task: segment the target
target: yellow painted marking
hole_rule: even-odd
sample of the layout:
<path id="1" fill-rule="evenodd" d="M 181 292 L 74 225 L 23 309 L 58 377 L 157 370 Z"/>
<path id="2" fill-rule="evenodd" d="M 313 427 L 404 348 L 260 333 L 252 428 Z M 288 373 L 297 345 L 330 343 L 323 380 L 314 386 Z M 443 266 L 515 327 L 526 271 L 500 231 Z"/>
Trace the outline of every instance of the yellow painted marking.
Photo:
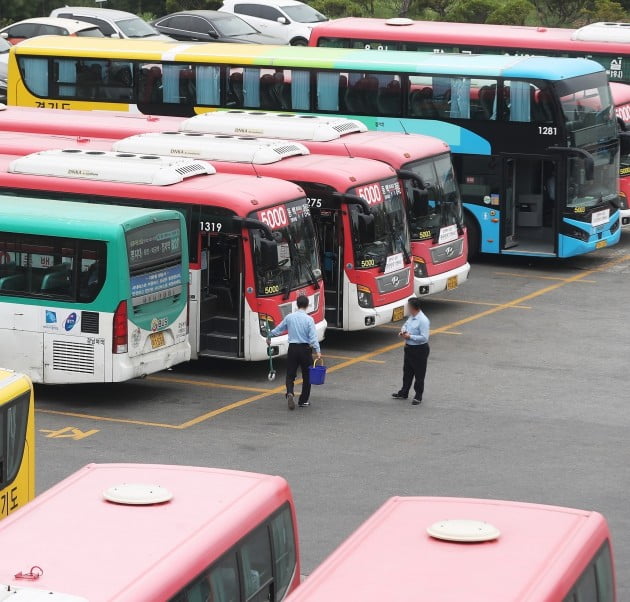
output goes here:
<path id="1" fill-rule="evenodd" d="M 472 305 L 485 306 L 496 307 L 502 304 L 496 303 L 486 302 L 465 300 L 451 299 L 436 299 L 436 301 L 442 302 L 462 304 L 468 304 Z M 511 308 L 518 309 L 531 309 L 531 306 L 521 305 L 515 305 Z"/>
<path id="2" fill-rule="evenodd" d="M 460 326 L 464 325 L 505 310 L 521 306 L 523 303 L 557 290 L 568 284 L 584 281 L 587 277 L 616 265 L 630 261 L 630 254 L 626 254 L 614 260 L 608 261 L 597 267 L 564 279 L 560 279 L 555 283 L 538 290 L 505 303 L 494 305 L 483 311 L 450 323 L 431 331 L 431 335 L 451 333 Z M 271 396 L 285 392 L 285 386 L 281 385 L 272 389 L 268 389 L 255 395 L 206 413 L 178 425 L 88 415 L 78 413 L 39 409 L 38 412 L 112 422 L 183 430 L 207 421 L 225 413 Z M 397 342 L 376 349 L 370 352 L 349 359 L 328 368 L 328 373 L 336 372 L 357 364 L 371 360 L 378 356 L 401 348 L 405 343 Z M 201 381 L 191 381 L 197 384 Z"/>
<path id="3" fill-rule="evenodd" d="M 442 331 L 438 334 L 455 335 L 460 335 L 464 334 L 462 332 L 452 331 Z"/>
<path id="4" fill-rule="evenodd" d="M 530 275 L 517 273 L 507 272 L 493 272 L 497 275 L 513 277 L 517 278 L 534 279 L 546 280 L 564 282 L 568 283 L 573 282 L 572 277 L 565 278 L 559 277 L 546 276 L 538 275 Z M 589 283 L 597 283 L 593 280 L 582 279 L 574 282 Z M 593 273 L 593 271 L 588 271 L 589 275 Z"/>
<path id="5" fill-rule="evenodd" d="M 341 355 L 325 353 L 324 355 L 323 353 L 324 360 L 327 358 L 336 359 L 340 359 L 345 360 L 352 359 L 352 356 Z M 382 364 L 386 363 L 385 361 L 381 360 L 365 360 L 370 363 Z"/>
<path id="6" fill-rule="evenodd" d="M 261 388 L 226 384 L 209 381 L 203 381 L 176 377 L 162 376 L 148 376 L 147 380 L 159 381 L 164 382 L 180 384 L 184 384 L 202 387 L 215 388 L 262 393 L 271 390 L 268 388 Z"/>
<path id="7" fill-rule="evenodd" d="M 66 427 L 58 430 L 40 429 L 39 432 L 43 434 L 48 438 L 56 438 L 71 439 L 75 441 L 84 439 L 99 432 L 99 429 L 94 429 L 87 431 L 81 431 L 80 429 L 73 427 Z"/>

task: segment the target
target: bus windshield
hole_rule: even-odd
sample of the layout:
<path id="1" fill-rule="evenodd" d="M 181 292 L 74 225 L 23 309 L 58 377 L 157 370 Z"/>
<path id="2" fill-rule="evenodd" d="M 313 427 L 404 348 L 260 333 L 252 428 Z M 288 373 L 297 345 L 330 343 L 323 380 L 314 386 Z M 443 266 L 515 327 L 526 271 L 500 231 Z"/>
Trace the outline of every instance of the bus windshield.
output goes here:
<path id="1" fill-rule="evenodd" d="M 170 220 L 153 223 L 136 228 L 127 232 L 126 236 L 130 270 L 132 303 L 135 309 L 141 305 L 182 294 L 182 251 L 181 228 L 178 222 Z"/>
<path id="2" fill-rule="evenodd" d="M 593 156 L 595 165 L 593 179 L 588 181 L 585 176 L 585 159 L 579 156 L 571 156 L 568 161 L 567 196 L 567 207 L 590 207 L 614 200 L 618 194 L 616 178 L 618 167 L 617 157 L 619 149 L 615 143 L 601 147 Z"/>
<path id="3" fill-rule="evenodd" d="M 361 228 L 359 215 L 360 209 L 357 205 L 353 205 L 351 209 L 353 236 L 356 268 L 362 269 L 371 268 L 378 266 L 384 268 L 388 257 L 397 254 L 402 254 L 405 260 L 409 260 L 410 252 L 408 247 L 409 236 L 400 183 L 395 177 L 384 181 L 355 188 L 351 193 L 364 199 L 370 207 L 371 213 L 374 217 L 374 235 L 367 238 Z"/>
<path id="4" fill-rule="evenodd" d="M 613 103 L 608 84 L 604 73 L 563 80 L 556 83 L 555 87 L 559 97 L 561 109 L 565 120 L 568 131 L 573 133 L 596 126 L 607 126 L 614 127 L 615 116 Z M 597 142 L 603 136 L 597 135 L 592 142 Z"/>
<path id="5" fill-rule="evenodd" d="M 404 169 L 417 175 L 418 180 L 409 179 L 405 180 L 408 197 L 410 201 L 408 214 L 412 240 L 430 238 L 426 233 L 430 232 L 432 237 L 442 227 L 462 224 L 462 214 L 460 196 L 452 165 L 449 156 L 445 155 L 432 160 L 425 160 L 407 164 Z M 414 202 L 414 189 L 419 185 L 429 194 L 425 202 L 418 203 Z"/>
<path id="6" fill-rule="evenodd" d="M 263 238 L 260 232 L 254 230 L 253 249 L 258 296 L 276 295 L 281 292 L 287 294 L 298 288 L 316 284 L 321 275 L 320 258 L 314 225 L 306 199 L 300 199 L 296 201 L 257 212 L 255 217 L 271 228 L 277 248 L 277 265 L 265 265 L 262 252 Z"/>

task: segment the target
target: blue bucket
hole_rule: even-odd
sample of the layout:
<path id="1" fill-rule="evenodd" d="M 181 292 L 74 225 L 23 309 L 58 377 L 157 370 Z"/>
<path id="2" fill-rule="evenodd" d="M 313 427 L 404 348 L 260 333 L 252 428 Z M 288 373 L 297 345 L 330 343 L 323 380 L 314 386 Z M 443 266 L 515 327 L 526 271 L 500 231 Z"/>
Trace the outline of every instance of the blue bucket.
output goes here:
<path id="1" fill-rule="evenodd" d="M 317 359 L 314 363 L 309 369 L 310 383 L 313 385 L 323 385 L 325 382 L 326 371 L 327 369 L 322 360 L 322 365 L 317 365 Z"/>

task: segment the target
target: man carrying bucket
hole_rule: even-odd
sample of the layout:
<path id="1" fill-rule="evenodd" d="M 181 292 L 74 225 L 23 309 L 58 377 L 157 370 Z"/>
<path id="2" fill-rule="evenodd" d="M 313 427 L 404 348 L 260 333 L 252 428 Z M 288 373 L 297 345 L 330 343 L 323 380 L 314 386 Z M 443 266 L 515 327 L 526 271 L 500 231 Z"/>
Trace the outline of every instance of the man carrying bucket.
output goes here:
<path id="1" fill-rule="evenodd" d="M 296 378 L 298 366 L 300 366 L 303 380 L 302 389 L 298 403 L 299 407 L 306 407 L 310 405 L 309 401 L 311 386 L 309 369 L 313 364 L 313 351 L 315 351 L 317 361 L 321 358 L 320 346 L 317 337 L 315 323 L 312 317 L 307 314 L 307 310 L 309 303 L 308 297 L 301 295 L 296 300 L 297 310 L 284 318 L 281 323 L 268 334 L 267 343 L 270 344 L 272 336 L 277 336 L 287 331 L 289 344 L 287 359 L 286 388 L 286 399 L 290 410 L 295 410 L 294 389 L 294 382 Z"/>

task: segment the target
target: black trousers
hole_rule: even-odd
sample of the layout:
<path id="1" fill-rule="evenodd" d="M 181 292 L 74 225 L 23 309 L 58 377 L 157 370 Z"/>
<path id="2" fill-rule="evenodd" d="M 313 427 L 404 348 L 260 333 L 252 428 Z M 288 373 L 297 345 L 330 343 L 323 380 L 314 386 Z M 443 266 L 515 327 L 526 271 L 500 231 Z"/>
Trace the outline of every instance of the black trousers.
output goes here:
<path id="1" fill-rule="evenodd" d="M 403 380 L 403 384 L 400 392 L 408 397 L 414 377 L 415 379 L 414 387 L 416 399 L 422 400 L 424 389 L 424 383 L 430 349 L 427 343 L 422 345 L 406 345 L 404 349 Z"/>
<path id="2" fill-rule="evenodd" d="M 305 402 L 309 400 L 311 389 L 309 368 L 313 365 L 313 359 L 312 348 L 307 344 L 301 344 L 291 343 L 288 348 L 287 361 L 286 386 L 287 394 L 294 394 L 294 382 L 296 378 L 298 367 L 301 368 L 302 377 L 303 381 L 301 394 L 299 398 L 299 402 Z"/>

